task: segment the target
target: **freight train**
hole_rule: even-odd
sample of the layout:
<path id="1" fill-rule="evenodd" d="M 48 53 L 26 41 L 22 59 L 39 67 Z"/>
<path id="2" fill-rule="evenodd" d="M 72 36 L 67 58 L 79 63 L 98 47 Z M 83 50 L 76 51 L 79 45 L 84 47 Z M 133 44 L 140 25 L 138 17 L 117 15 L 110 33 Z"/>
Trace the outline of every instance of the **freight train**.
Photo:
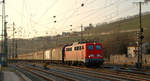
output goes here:
<path id="1" fill-rule="evenodd" d="M 70 45 L 66 45 L 61 47 L 45 50 L 27 54 L 19 54 L 17 59 L 20 60 L 36 61 L 37 60 L 46 61 L 50 63 L 62 63 L 72 65 L 83 65 L 81 64 L 88 65 L 102 65 L 104 63 L 103 48 L 101 43 L 89 43 L 85 42 L 87 43 L 75 42 L 77 43 L 74 43 Z"/>

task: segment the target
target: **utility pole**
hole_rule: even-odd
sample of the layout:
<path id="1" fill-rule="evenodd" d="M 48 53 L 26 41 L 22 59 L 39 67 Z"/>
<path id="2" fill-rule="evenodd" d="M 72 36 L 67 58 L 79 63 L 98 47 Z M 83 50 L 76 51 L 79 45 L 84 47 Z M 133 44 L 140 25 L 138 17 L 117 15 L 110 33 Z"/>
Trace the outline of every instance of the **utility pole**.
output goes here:
<path id="1" fill-rule="evenodd" d="M 15 45 L 16 49 L 15 47 L 15 58 L 19 57 L 18 56 L 18 50 L 17 52 L 18 48 L 18 45 L 17 47 L 18 43 L 16 38 L 15 43 L 16 41 Z"/>
<path id="2" fill-rule="evenodd" d="M 7 22 L 5 22 L 4 25 L 4 66 L 7 66 L 7 61 L 8 57 L 7 54 L 8 56 L 8 52 L 7 39 Z"/>
<path id="3" fill-rule="evenodd" d="M 1 40 L 1 54 L 3 54 L 3 46 L 4 48 L 3 43 L 3 38 L 4 40 L 3 35 L 4 37 L 3 28 L 4 28 L 3 21 L 4 23 L 3 16 L 3 5 L 4 1 L 2 1 L 2 27 Z"/>
<path id="4" fill-rule="evenodd" d="M 141 9 L 142 2 L 139 2 L 139 23 L 140 29 L 139 34 L 138 47 L 138 59 L 137 66 L 138 68 L 142 68 L 142 44 L 144 36 L 143 35 L 143 29 L 142 24 L 142 20 L 141 16 L 142 18 Z"/>
<path id="5" fill-rule="evenodd" d="M 55 32 L 56 36 L 56 46 L 57 48 L 58 37 L 57 36 L 57 32 Z"/>
<path id="6" fill-rule="evenodd" d="M 4 39 L 4 36 L 3 38 L 4 34 L 4 30 L 3 32 L 4 28 L 4 0 L 2 2 L 2 27 L 1 40 L 1 47 L 0 60 L 1 64 L 0 65 L 0 71 L 2 71 L 3 62 L 2 64 L 3 58 L 2 60 L 4 53 L 4 43 L 3 45 L 4 41 L 3 43 Z"/>
<path id="7" fill-rule="evenodd" d="M 139 4 L 139 33 L 137 33 L 138 35 L 137 45 L 137 49 L 138 59 L 136 65 L 137 68 L 142 68 L 142 45 L 144 37 L 143 34 L 142 20 L 142 3 L 146 3 L 150 2 L 150 0 L 138 0 L 135 2 Z"/>
<path id="8" fill-rule="evenodd" d="M 3 59 L 2 60 L 2 64 L 3 66 L 7 66 L 7 59 L 8 55 L 6 54 L 8 54 L 7 41 L 7 25 L 5 11 L 5 0 L 3 0 L 2 3 L 2 47 L 1 52 Z"/>
<path id="9" fill-rule="evenodd" d="M 142 45 L 144 37 L 143 34 L 142 20 L 142 3 L 146 3 L 146 2 L 150 1 L 150 0 L 142 0 L 138 2 L 139 6 L 139 29 L 138 40 L 137 44 L 138 52 L 137 50 L 138 56 L 138 57 L 136 65 L 137 68 L 142 68 Z"/>
<path id="10" fill-rule="evenodd" d="M 11 53 L 12 51 L 11 40 L 9 45 L 8 43 L 8 58 L 12 59 L 11 58 Z"/>
<path id="11" fill-rule="evenodd" d="M 13 21 L 13 33 L 12 46 L 12 59 L 14 59 L 15 55 L 15 43 L 14 32 L 15 28 L 14 30 L 15 23 Z"/>
<path id="12" fill-rule="evenodd" d="M 82 33 L 83 29 L 83 25 L 81 23 L 81 43 L 83 40 L 83 31 Z"/>
<path id="13" fill-rule="evenodd" d="M 57 42 L 58 40 L 57 36 L 57 32 L 55 32 L 56 34 L 56 48 L 58 44 Z M 52 17 L 55 19 L 54 21 L 54 25 L 57 21 L 56 20 L 55 18 L 57 17 L 55 16 Z"/>

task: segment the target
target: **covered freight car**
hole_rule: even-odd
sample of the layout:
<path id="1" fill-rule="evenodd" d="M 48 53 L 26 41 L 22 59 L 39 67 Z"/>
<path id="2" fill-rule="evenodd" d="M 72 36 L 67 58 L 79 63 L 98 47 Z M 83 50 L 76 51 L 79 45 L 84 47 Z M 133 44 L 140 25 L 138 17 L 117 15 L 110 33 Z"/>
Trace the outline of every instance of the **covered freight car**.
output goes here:
<path id="1" fill-rule="evenodd" d="M 34 60 L 44 60 L 44 51 L 38 51 L 34 53 Z"/>
<path id="2" fill-rule="evenodd" d="M 27 54 L 19 54 L 18 57 L 19 60 L 29 60 L 34 59 L 34 53 L 29 53 Z"/>
<path id="3" fill-rule="evenodd" d="M 44 60 L 51 60 L 52 58 L 52 49 L 47 49 L 49 50 L 45 50 L 44 53 Z"/>
<path id="4" fill-rule="evenodd" d="M 52 49 L 52 54 L 50 58 L 51 58 L 52 62 L 57 63 L 62 63 L 63 53 L 62 54 L 63 47 L 58 47 L 60 48 L 56 48 Z"/>

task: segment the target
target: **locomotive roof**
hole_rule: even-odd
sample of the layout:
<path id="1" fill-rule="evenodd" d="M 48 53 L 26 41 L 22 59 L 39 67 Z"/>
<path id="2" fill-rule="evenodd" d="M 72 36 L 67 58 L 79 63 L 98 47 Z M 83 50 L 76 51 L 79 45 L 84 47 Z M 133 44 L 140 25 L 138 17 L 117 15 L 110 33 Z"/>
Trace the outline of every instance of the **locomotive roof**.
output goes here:
<path id="1" fill-rule="evenodd" d="M 97 42 L 73 42 L 75 43 L 65 45 L 65 47 L 68 46 L 77 45 L 82 44 L 86 44 L 95 43 L 99 43 Z"/>

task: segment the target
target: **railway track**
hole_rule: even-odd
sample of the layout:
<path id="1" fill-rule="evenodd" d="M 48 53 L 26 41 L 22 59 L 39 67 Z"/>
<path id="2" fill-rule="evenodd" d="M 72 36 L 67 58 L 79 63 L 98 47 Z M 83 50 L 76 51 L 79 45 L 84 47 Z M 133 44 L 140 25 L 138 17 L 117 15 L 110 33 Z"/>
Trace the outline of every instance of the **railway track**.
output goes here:
<path id="1" fill-rule="evenodd" d="M 117 70 L 100 69 L 94 68 L 96 69 L 91 68 L 81 67 L 61 65 L 49 65 L 49 70 L 44 70 L 42 66 L 40 65 L 32 66 L 32 64 L 26 64 L 21 67 L 23 67 L 27 69 L 29 69 L 35 71 L 33 72 L 38 71 L 57 77 L 62 78 L 62 80 L 73 81 L 88 81 L 86 80 L 93 81 L 106 81 L 104 80 L 109 81 L 150 81 L 149 75 L 138 74 L 130 72 L 123 71 Z M 56 80 L 54 78 L 52 80 L 48 80 L 48 81 L 52 81 Z M 40 72 L 36 72 L 38 73 Z M 42 74 L 41 72 L 40 74 Z"/>
<path id="2" fill-rule="evenodd" d="M 112 78 L 114 77 L 109 78 L 111 77 L 101 76 L 92 76 L 87 74 L 83 74 L 74 72 L 69 72 L 63 69 L 64 70 L 56 69 L 58 70 L 54 69 L 53 69 L 49 68 L 51 69 L 46 71 L 48 72 L 51 71 L 49 72 L 54 72 L 58 74 L 61 73 L 59 74 L 64 75 L 74 78 L 76 78 L 76 81 L 78 80 L 79 81 L 119 81 L 123 79 Z M 43 68 L 41 67 L 35 67 L 34 65 L 34 67 L 31 65 L 29 65 L 30 68 L 39 69 Z M 69 81 L 71 81 L 70 79 Z"/>
<path id="3" fill-rule="evenodd" d="M 144 75 L 131 73 L 125 72 L 112 71 L 108 71 L 107 69 L 107 71 L 101 70 L 94 70 L 93 72 L 93 69 L 86 68 L 72 67 L 71 68 L 69 67 L 68 66 L 67 71 L 74 72 L 82 73 L 83 74 L 88 74 L 86 75 L 90 74 L 92 76 L 99 77 L 99 75 L 103 76 L 107 77 L 105 76 L 116 78 L 125 80 L 138 81 L 150 81 L 149 75 Z M 72 71 L 74 70 L 72 68 L 78 69 L 76 71 Z M 61 68 L 55 67 L 58 69 L 62 69 L 62 66 Z M 63 68 L 63 69 L 67 69 L 65 68 L 67 67 Z"/>
<path id="4" fill-rule="evenodd" d="M 57 74 L 65 75 L 69 77 L 77 79 L 75 80 L 78 81 L 104 81 L 106 80 L 102 79 L 104 77 L 102 77 L 99 79 L 95 79 L 95 77 L 92 78 L 88 76 L 84 75 L 77 74 L 65 71 L 66 70 L 61 70 L 49 69 L 51 70 L 47 70 L 47 72 L 50 72 L 48 71 L 53 72 Z M 42 69 L 42 67 L 34 67 L 30 65 L 28 66 L 34 68 L 38 69 Z M 110 79 L 111 81 L 113 80 L 111 79 Z M 70 79 L 69 81 L 71 81 Z M 108 80 L 107 79 L 107 81 L 108 81 Z"/>
<path id="5" fill-rule="evenodd" d="M 28 78 L 29 80 L 24 80 L 26 81 L 30 81 L 30 80 L 33 81 L 45 81 L 43 79 L 31 73 L 30 72 L 18 67 L 15 65 L 11 65 L 9 66 L 17 71 L 16 73 L 21 77 L 21 78 L 26 79 L 21 76 L 23 75 Z M 21 73 L 22 75 L 20 75 Z"/>
<path id="6" fill-rule="evenodd" d="M 60 74 L 57 74 L 52 72 L 46 71 L 39 68 L 33 68 L 34 67 L 24 66 L 24 65 L 17 65 L 17 67 L 21 68 L 21 69 L 24 69 L 24 70 L 31 72 L 32 74 L 35 74 L 36 76 L 38 76 L 44 79 L 44 80 L 46 80 L 46 81 L 79 81 L 66 76 L 68 76 L 60 75 Z M 49 76 L 50 74 L 51 76 Z M 53 77 L 52 77 L 53 76 Z"/>
<path id="7" fill-rule="evenodd" d="M 124 79 L 122 79 L 117 77 L 117 78 L 112 75 L 112 76 L 105 74 L 102 73 L 98 75 L 93 73 L 80 71 L 75 70 L 77 71 L 70 70 L 72 69 L 67 69 L 66 71 L 68 72 L 80 74 L 88 76 L 90 76 L 101 79 L 112 81 L 120 81 Z M 66 69 L 62 69 L 62 67 L 61 70 L 65 70 Z M 58 68 L 57 69 L 58 71 Z M 60 69 L 60 68 L 59 68 L 59 69 Z"/>
<path id="8" fill-rule="evenodd" d="M 15 65 L 19 68 L 25 70 L 41 78 L 48 81 L 54 81 L 54 80 L 44 76 L 31 70 L 31 69 L 18 65 Z"/>
<path id="9" fill-rule="evenodd" d="M 59 67 L 59 66 L 53 67 L 57 69 L 53 69 L 53 70 L 56 70 L 62 72 L 62 70 L 70 73 L 76 73 L 76 74 L 84 75 L 89 77 L 93 77 L 98 79 L 101 79 L 102 80 L 103 81 L 103 80 L 107 80 L 108 81 L 109 80 L 109 81 L 123 81 L 123 80 L 129 80 L 129 79 L 127 79 L 117 76 L 117 77 L 113 75 L 107 74 L 106 73 L 105 74 L 104 73 L 99 73 L 99 74 L 92 73 L 87 71 L 79 71 L 79 69 L 75 68 L 74 69 L 69 67 L 70 69 L 66 68 L 66 67 Z M 50 67 L 52 69 L 52 67 Z M 102 79 L 104 79 L 102 80 Z"/>

